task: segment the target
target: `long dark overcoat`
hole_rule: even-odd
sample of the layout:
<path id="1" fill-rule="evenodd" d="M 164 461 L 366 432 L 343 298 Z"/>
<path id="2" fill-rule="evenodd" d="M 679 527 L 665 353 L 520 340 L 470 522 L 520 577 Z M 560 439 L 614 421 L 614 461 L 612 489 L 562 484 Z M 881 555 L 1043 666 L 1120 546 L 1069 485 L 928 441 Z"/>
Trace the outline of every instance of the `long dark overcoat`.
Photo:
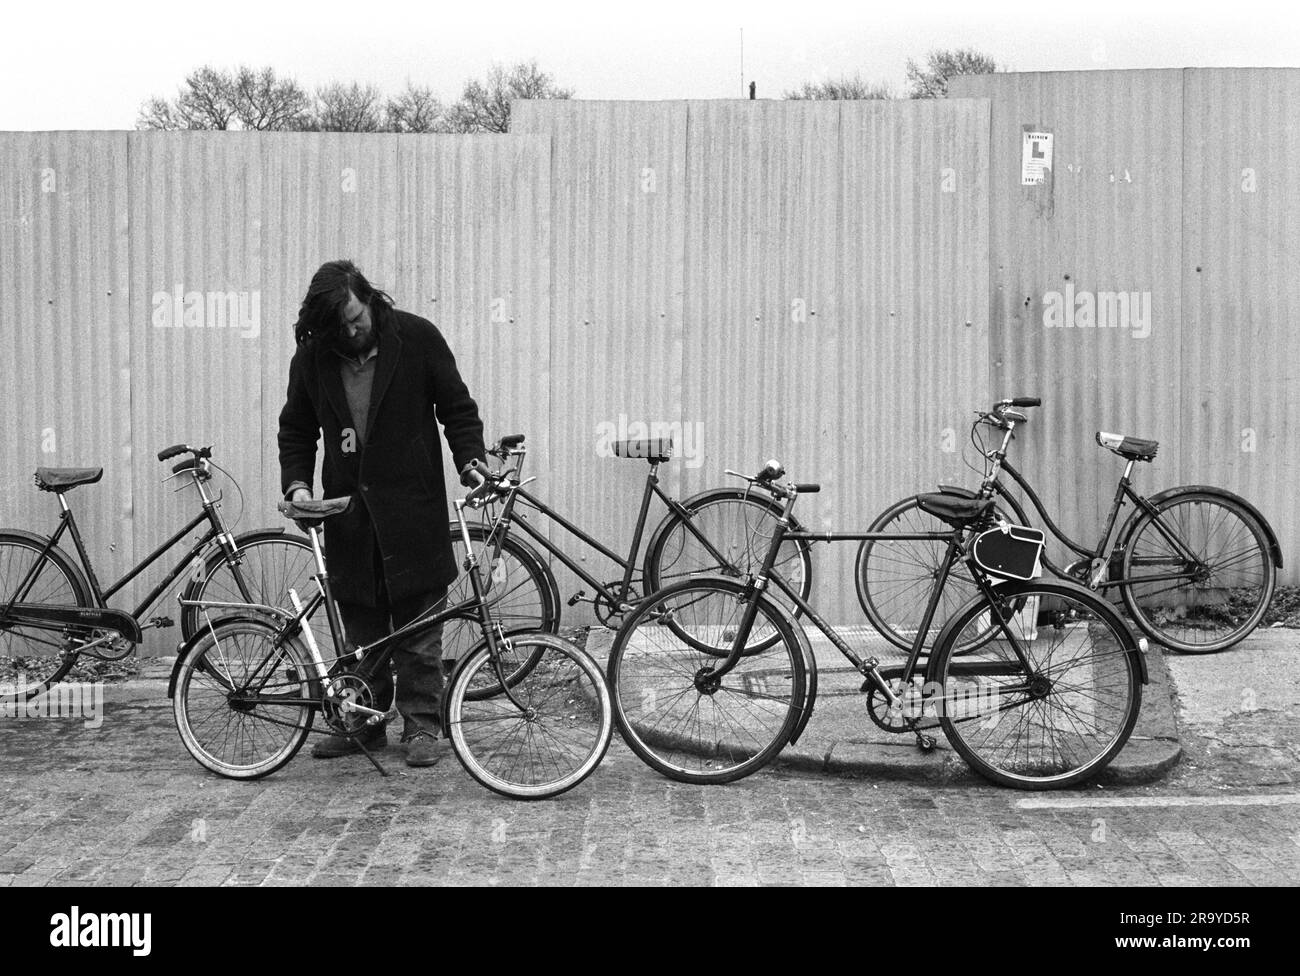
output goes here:
<path id="1" fill-rule="evenodd" d="M 379 349 L 364 439 L 344 437 L 353 424 L 342 382 L 339 357 L 322 341 L 298 348 L 291 361 L 286 402 L 280 414 L 278 440 L 283 492 L 296 480 L 312 486 L 318 437 L 324 436 L 323 497 L 354 496 L 352 510 L 325 520 L 325 543 L 332 590 L 337 600 L 371 606 L 377 603 L 374 545 L 377 539 L 389 598 L 395 600 L 447 586 L 457 574 L 449 533 L 449 516 L 438 427 L 441 420 L 458 471 L 472 459 L 484 459 L 483 424 L 446 341 L 432 322 L 395 309 L 378 335 Z"/>

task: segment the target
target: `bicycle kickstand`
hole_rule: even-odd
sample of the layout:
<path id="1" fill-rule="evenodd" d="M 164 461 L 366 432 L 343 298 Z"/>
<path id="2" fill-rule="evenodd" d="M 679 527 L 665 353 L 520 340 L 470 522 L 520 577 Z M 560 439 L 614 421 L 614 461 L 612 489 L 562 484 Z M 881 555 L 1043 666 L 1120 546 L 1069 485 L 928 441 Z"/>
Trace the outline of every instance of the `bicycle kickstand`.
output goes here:
<path id="1" fill-rule="evenodd" d="M 390 775 L 386 768 L 382 765 L 376 756 L 358 739 L 356 744 L 365 756 L 384 777 L 388 777 Z"/>

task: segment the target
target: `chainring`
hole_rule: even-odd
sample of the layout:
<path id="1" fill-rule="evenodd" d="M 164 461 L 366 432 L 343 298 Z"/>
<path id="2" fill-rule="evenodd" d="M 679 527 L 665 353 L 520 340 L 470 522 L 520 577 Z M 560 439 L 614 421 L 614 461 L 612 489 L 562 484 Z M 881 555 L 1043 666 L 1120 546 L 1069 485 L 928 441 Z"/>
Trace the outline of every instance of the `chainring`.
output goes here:
<path id="1" fill-rule="evenodd" d="M 102 643 L 79 650 L 79 653 L 108 662 L 120 661 L 130 655 L 135 649 L 136 645 L 120 634 Z"/>
<path id="2" fill-rule="evenodd" d="M 349 673 L 338 675 L 332 678 L 334 693 L 324 697 L 322 704 L 325 721 L 332 730 L 343 735 L 354 735 L 364 730 L 369 724 L 370 716 L 363 713 L 346 710 L 342 707 L 347 702 L 369 708 L 375 708 L 375 698 L 373 690 L 368 681 L 359 675 Z"/>
<path id="3" fill-rule="evenodd" d="M 876 726 L 892 734 L 902 734 L 936 727 L 940 724 L 937 718 L 924 715 L 908 715 L 907 704 L 919 705 L 920 690 L 914 685 L 906 686 L 900 677 L 889 675 L 889 668 L 881 668 L 882 676 L 886 678 L 895 694 L 904 700 L 900 707 L 892 707 L 889 701 L 874 682 L 868 682 L 866 707 L 869 716 Z"/>
<path id="4" fill-rule="evenodd" d="M 593 602 L 593 607 L 599 621 L 606 627 L 612 629 L 617 629 L 621 626 L 624 614 L 631 611 L 623 611 L 617 607 L 603 595 L 598 593 Z M 635 588 L 629 587 L 626 602 L 629 606 L 634 607 L 641 601 L 641 596 Z M 618 591 L 622 586 L 622 580 L 606 584 L 605 590 L 612 592 Z"/>

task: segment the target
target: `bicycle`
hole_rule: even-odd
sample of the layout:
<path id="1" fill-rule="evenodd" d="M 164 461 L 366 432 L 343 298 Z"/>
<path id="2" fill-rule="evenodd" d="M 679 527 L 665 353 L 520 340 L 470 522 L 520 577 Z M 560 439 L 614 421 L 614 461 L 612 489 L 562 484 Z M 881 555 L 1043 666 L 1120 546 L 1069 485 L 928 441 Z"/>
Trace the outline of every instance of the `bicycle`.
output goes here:
<path id="1" fill-rule="evenodd" d="M 0 529 L 0 659 L 13 668 L 12 684 L 0 683 L 0 700 L 11 703 L 35 697 L 66 676 L 82 654 L 113 662 L 127 657 L 142 640 L 144 629 L 175 626 L 165 614 L 144 620 L 144 615 L 184 571 L 190 571 L 183 593 L 190 601 L 227 595 L 246 602 L 272 603 L 287 599 L 288 588 L 301 582 L 310 568 L 310 543 L 281 529 L 258 529 L 234 536 L 220 514 L 221 492 L 214 496 L 208 489 L 214 466 L 211 447 L 173 446 L 157 454 L 160 462 L 187 453 L 191 456 L 175 466 L 167 479 L 187 477 L 198 493 L 201 512 L 109 587 L 102 588 L 65 495 L 74 488 L 99 482 L 103 468 L 37 468 L 34 482 L 40 490 L 54 493 L 61 508 L 58 527 L 49 537 L 18 529 Z M 108 602 L 139 574 L 206 522 L 206 531 L 131 612 L 108 607 Z M 195 610 L 181 612 L 182 642 L 199 629 Z M 65 532 L 71 535 L 80 566 L 58 544 Z"/>
<path id="2" fill-rule="evenodd" d="M 800 494 L 820 491 L 819 485 L 783 483 L 780 463 L 772 461 L 752 480 L 783 501 L 783 512 L 759 571 L 743 580 L 711 575 L 680 581 L 646 598 L 625 620 L 613 643 L 607 669 L 619 733 L 643 761 L 669 778 L 692 783 L 727 783 L 757 771 L 803 733 L 815 707 L 818 668 L 802 625 L 767 593 L 773 584 L 863 675 L 869 717 L 887 732 L 914 734 L 924 750 L 936 745 L 925 730 L 938 724 L 956 751 L 981 775 L 998 784 L 1027 789 L 1059 788 L 1081 782 L 1099 773 L 1125 745 L 1136 721 L 1147 676 L 1144 641 L 1138 642 L 1109 603 L 1075 581 L 1036 579 L 1045 536 L 1039 531 L 993 522 L 993 499 L 968 499 L 937 493 L 920 497 L 921 507 L 950 526 L 945 532 L 908 533 L 908 538 L 946 543 L 945 554 L 905 664 L 882 668 L 876 658 L 861 658 L 774 568 L 776 552 L 787 537 L 811 541 L 811 533 L 791 530 L 789 517 Z M 927 635 L 956 560 L 963 559 L 979 592 L 944 623 L 924 664 L 921 660 Z M 818 533 L 820 541 L 873 539 L 880 533 Z"/>
<path id="3" fill-rule="evenodd" d="M 658 466 L 671 458 L 672 439 L 646 439 L 615 442 L 611 447 L 616 457 L 647 460 L 649 466 L 631 543 L 626 556 L 618 554 L 523 488 L 519 481 L 526 453 L 522 433 L 501 438 L 487 453 L 507 465 L 505 480 L 495 480 L 493 501 L 502 507 L 490 512 L 492 527 L 470 525 L 470 537 L 480 549 L 482 562 L 491 567 L 491 583 L 496 588 L 495 615 L 512 629 L 558 632 L 561 612 L 558 585 L 546 559 L 521 534 L 573 571 L 595 594 L 590 597 L 581 589 L 566 601 L 570 607 L 589 598 L 602 625 L 613 626 L 640 598 L 639 587 L 650 593 L 680 577 L 711 571 L 739 577 L 757 565 L 780 508 L 773 500 L 737 489 L 719 488 L 705 491 L 679 503 L 659 486 Z M 623 572 L 618 580 L 602 582 L 528 519 L 531 514 L 547 518 L 585 546 L 612 561 Z M 812 571 L 808 545 L 798 540 L 787 544 L 778 561 L 805 597 L 810 593 Z M 669 512 L 649 534 L 641 576 L 636 573 L 651 502 L 656 496 Z M 471 637 L 449 632 L 444 638 L 448 647 L 458 651 Z M 460 538 L 457 526 L 452 522 L 453 538 Z"/>
<path id="4" fill-rule="evenodd" d="M 455 665 L 444 697 L 443 724 L 459 762 L 473 778 L 496 793 L 526 800 L 557 796 L 581 782 L 600 764 L 612 737 L 612 705 L 600 668 L 586 652 L 551 632 L 507 633 L 491 612 L 492 604 L 463 512 L 488 500 L 492 486 L 486 481 L 454 504 L 472 598 L 450 602 L 373 643 L 352 649 L 346 646 L 319 539 L 322 521 L 347 509 L 352 498 L 280 503 L 280 511 L 307 529 L 314 557 L 316 592 L 306 604 L 292 591 L 293 614 L 273 606 L 249 606 L 227 601 L 193 601 L 207 618 L 216 607 L 230 615 L 205 626 L 180 652 L 168 687 L 177 727 L 188 752 L 205 768 L 231 779 L 256 779 L 275 772 L 291 760 L 305 742 L 319 711 L 330 733 L 355 738 L 386 717 L 378 707 L 370 679 L 388 664 L 398 642 L 447 620 L 475 620 L 482 640 Z M 308 622 L 323 604 L 334 655 L 324 658 Z M 358 738 L 357 745 L 382 775 L 388 772 Z"/>
<path id="5" fill-rule="evenodd" d="M 1099 542 L 1091 548 L 1072 539 L 1055 523 L 1036 491 L 1006 457 L 1016 427 L 1027 422 L 1027 415 L 1011 408 L 1040 406 L 1040 398 L 1017 398 L 998 401 L 990 412 L 978 412 L 970 434 L 987 465 L 979 492 L 942 484 L 940 492 L 963 498 L 994 498 L 1008 519 L 1022 525 L 1031 524 L 1023 506 L 998 475 L 1004 471 L 1024 493 L 1052 535 L 1081 558 L 1062 568 L 1044 556 L 1044 565 L 1054 576 L 1077 580 L 1097 592 L 1117 588 L 1133 622 L 1151 640 L 1187 654 L 1222 651 L 1245 638 L 1259 625 L 1271 600 L 1282 558 L 1276 534 L 1262 514 L 1246 500 L 1221 488 L 1199 485 L 1170 488 L 1147 499 L 1132 488 L 1131 476 L 1135 463 L 1154 461 L 1159 442 L 1099 431 L 1096 442 L 1126 460 Z M 935 572 L 943 550 L 933 544 L 884 540 L 863 542 L 854 565 L 859 601 L 875 628 L 896 647 L 909 648 L 921 607 L 918 596 Z M 935 525 L 913 496 L 892 505 L 872 523 L 871 529 L 885 534 L 923 531 Z M 1001 431 L 1001 444 L 990 452 L 976 436 L 981 425 Z M 1126 500 L 1136 507 L 1116 534 L 1115 525 Z M 964 595 L 973 592 L 970 579 L 960 579 L 953 591 Z"/>

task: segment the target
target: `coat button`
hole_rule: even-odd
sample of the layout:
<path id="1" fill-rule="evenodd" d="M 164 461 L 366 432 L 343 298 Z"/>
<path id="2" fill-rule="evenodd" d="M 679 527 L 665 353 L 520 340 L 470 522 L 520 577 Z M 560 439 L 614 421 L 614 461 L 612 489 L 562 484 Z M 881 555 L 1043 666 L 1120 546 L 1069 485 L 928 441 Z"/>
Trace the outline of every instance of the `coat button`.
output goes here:
<path id="1" fill-rule="evenodd" d="M 368 492 L 370 488 L 371 487 L 367 484 L 362 484 L 360 489 L 364 492 Z"/>

